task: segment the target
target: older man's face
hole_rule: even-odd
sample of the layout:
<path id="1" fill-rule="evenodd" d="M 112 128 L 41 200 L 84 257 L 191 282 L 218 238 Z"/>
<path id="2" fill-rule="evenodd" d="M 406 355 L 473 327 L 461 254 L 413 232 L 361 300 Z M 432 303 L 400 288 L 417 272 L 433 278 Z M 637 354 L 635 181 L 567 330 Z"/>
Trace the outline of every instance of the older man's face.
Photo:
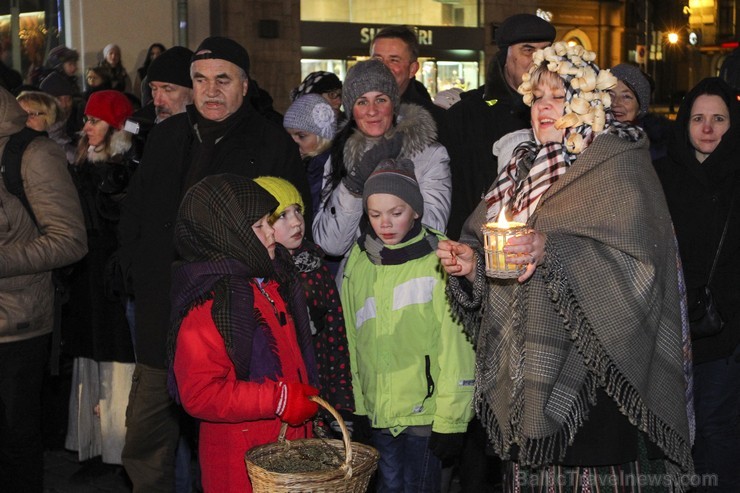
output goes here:
<path id="1" fill-rule="evenodd" d="M 506 81 L 510 87 L 516 90 L 522 82 L 522 75 L 529 70 L 533 63 L 532 58 L 535 51 L 545 48 L 552 44 L 546 41 L 544 42 L 526 42 L 509 45 L 504 70 L 504 74 Z"/>
<path id="2" fill-rule="evenodd" d="M 193 62 L 191 66 L 191 74 L 193 81 L 193 101 L 198 111 L 204 118 L 215 121 L 222 121 L 238 111 L 242 104 L 247 93 L 248 81 L 245 73 L 236 65 L 223 59 L 201 59 Z"/>
<path id="3" fill-rule="evenodd" d="M 193 90 L 190 88 L 171 83 L 165 82 L 151 81 L 149 85 L 152 92 L 152 96 L 156 114 L 157 122 L 160 122 L 173 115 L 184 112 L 187 105 L 193 102 Z"/>

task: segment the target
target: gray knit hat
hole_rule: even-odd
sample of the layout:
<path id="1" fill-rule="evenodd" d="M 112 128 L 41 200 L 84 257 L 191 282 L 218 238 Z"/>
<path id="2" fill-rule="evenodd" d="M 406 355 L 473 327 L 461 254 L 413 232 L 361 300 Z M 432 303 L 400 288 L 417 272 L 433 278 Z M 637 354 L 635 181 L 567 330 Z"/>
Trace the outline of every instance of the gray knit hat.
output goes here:
<path id="1" fill-rule="evenodd" d="M 306 94 L 296 99 L 291 105 L 286 112 L 283 119 L 283 126 L 287 129 L 297 129 L 312 133 L 329 140 L 333 139 L 336 129 L 336 115 L 330 104 L 320 94 Z"/>
<path id="2" fill-rule="evenodd" d="M 619 80 L 623 82 L 636 95 L 640 108 L 638 117 L 642 117 L 648 112 L 651 94 L 651 87 L 648 79 L 638 67 L 625 63 L 617 65 L 610 70 L 613 75 Z"/>
<path id="3" fill-rule="evenodd" d="M 378 193 L 390 194 L 400 198 L 410 205 L 413 210 L 421 217 L 424 209 L 424 202 L 414 172 L 414 164 L 410 159 L 401 158 L 396 160 L 392 159 L 386 159 L 380 162 L 365 183 L 363 193 L 363 207 L 367 212 L 367 200 L 370 195 Z"/>
<path id="4" fill-rule="evenodd" d="M 354 104 L 364 93 L 375 91 L 385 94 L 390 97 L 395 113 L 400 103 L 400 98 L 397 84 L 390 70 L 379 59 L 368 59 L 370 60 L 361 61 L 356 64 L 349 70 L 344 82 L 342 93 L 342 100 L 344 111 L 348 118 L 352 118 Z"/>

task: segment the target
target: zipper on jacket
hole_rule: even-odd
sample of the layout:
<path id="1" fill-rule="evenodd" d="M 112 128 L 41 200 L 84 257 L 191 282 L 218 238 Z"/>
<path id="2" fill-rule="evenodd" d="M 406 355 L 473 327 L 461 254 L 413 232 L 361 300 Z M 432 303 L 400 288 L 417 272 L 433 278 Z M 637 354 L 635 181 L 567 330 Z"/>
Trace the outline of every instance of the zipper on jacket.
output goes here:
<path id="1" fill-rule="evenodd" d="M 277 310 L 276 305 L 274 301 L 265 290 L 260 282 L 257 283 L 258 288 L 263 295 L 268 301 L 271 305 L 276 318 L 281 326 L 285 326 L 287 322 L 286 316 L 285 312 Z"/>
<path id="2" fill-rule="evenodd" d="M 424 404 L 428 398 L 430 398 L 434 393 L 435 388 L 435 384 L 431 372 L 431 360 L 429 355 L 425 355 L 425 371 L 427 383 L 427 394 L 421 404 L 414 408 L 414 413 L 421 413 L 424 409 Z"/>

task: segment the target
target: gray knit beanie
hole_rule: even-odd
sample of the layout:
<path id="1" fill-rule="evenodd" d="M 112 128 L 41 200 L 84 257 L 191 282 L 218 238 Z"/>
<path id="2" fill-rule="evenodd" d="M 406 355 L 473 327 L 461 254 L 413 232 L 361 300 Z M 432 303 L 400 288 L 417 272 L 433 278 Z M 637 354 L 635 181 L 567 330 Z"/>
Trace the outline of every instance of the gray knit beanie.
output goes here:
<path id="1" fill-rule="evenodd" d="M 386 159 L 380 162 L 365 183 L 363 193 L 363 207 L 367 212 L 367 200 L 370 195 L 378 193 L 390 194 L 403 199 L 421 218 L 424 208 L 424 203 L 414 171 L 414 163 L 408 158 Z"/>
<path id="2" fill-rule="evenodd" d="M 397 84 L 390 70 L 379 59 L 368 59 L 370 60 L 361 61 L 356 64 L 349 70 L 344 82 L 342 93 L 342 102 L 345 113 L 349 119 L 352 119 L 353 108 L 356 101 L 365 93 L 376 91 L 385 94 L 390 97 L 395 113 L 400 103 L 400 98 Z"/>
<path id="3" fill-rule="evenodd" d="M 283 126 L 287 129 L 297 129 L 318 135 L 328 140 L 332 140 L 336 131 L 336 115 L 330 104 L 320 94 L 306 94 L 296 99 L 291 105 L 286 112 L 283 119 Z"/>
<path id="4" fill-rule="evenodd" d="M 642 117 L 648 112 L 651 94 L 651 88 L 648 79 L 638 67 L 625 63 L 617 65 L 610 70 L 613 75 L 619 80 L 623 82 L 635 95 L 638 101 L 640 109 L 638 117 Z"/>

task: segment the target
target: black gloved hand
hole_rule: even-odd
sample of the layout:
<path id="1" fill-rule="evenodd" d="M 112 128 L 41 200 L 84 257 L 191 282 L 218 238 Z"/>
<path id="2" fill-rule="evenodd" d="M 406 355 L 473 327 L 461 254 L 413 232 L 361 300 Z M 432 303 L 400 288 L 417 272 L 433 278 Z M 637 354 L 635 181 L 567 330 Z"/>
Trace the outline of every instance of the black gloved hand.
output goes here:
<path id="1" fill-rule="evenodd" d="M 429 449 L 435 456 L 443 462 L 457 456 L 461 453 L 463 446 L 465 433 L 444 433 L 432 432 L 429 443 Z"/>
<path id="2" fill-rule="evenodd" d="M 391 138 L 381 137 L 375 145 L 366 151 L 359 161 L 354 164 L 342 181 L 350 192 L 356 195 L 361 196 L 363 192 L 365 182 L 375 169 L 378 163 L 386 159 L 393 159 L 397 157 L 401 150 L 403 142 L 403 136 L 398 131 Z"/>
<path id="3" fill-rule="evenodd" d="M 368 416 L 360 415 L 354 415 L 353 420 L 353 425 L 352 440 L 360 443 L 369 444 L 371 439 L 372 431 L 372 427 Z"/>

